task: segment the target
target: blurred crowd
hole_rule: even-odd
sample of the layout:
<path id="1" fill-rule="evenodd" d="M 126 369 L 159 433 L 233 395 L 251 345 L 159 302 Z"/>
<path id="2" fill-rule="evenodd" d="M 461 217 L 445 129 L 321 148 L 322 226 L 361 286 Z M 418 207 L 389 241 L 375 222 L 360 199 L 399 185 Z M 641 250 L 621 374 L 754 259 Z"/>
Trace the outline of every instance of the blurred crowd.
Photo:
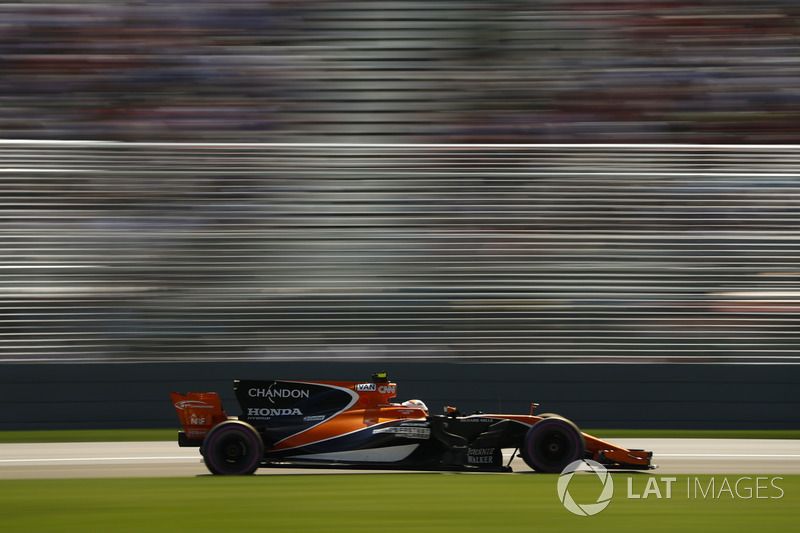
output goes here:
<path id="1" fill-rule="evenodd" d="M 26 142 L 0 142 L 0 361 L 74 359 L 78 360 L 364 358 L 467 360 L 591 360 L 800 362 L 800 181 L 796 169 L 800 147 L 537 147 L 281 146 L 187 143 Z"/>
<path id="2" fill-rule="evenodd" d="M 152 140 L 277 141 L 480 141 L 484 142 L 631 141 L 672 142 L 795 143 L 800 129 L 800 4 L 793 0 L 541 0 L 535 1 L 355 0 L 233 0 L 23 1 L 0 4 L 0 107 L 0 138 Z"/>
<path id="3" fill-rule="evenodd" d="M 800 261 L 797 150 L 800 126 L 800 6 L 797 0 L 350 0 L 24 0 L 0 3 L 0 117 L 1 201 L 0 358 L 219 356 L 233 353 L 256 357 L 328 356 L 495 357 L 658 357 L 797 357 Z M 639 149 L 447 150 L 241 147 L 242 142 L 613 143 L 788 144 L 784 149 Z M 40 140 L 118 140 L 132 143 L 44 143 Z M 180 143 L 190 141 L 232 143 L 213 147 Z"/>

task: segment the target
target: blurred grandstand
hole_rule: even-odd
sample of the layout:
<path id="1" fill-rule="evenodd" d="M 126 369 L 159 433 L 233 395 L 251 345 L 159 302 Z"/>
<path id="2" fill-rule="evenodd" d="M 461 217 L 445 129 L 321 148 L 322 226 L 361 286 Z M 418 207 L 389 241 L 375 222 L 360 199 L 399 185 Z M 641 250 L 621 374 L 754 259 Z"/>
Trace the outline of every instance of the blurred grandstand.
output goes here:
<path id="1" fill-rule="evenodd" d="M 51 360 L 366 358 L 521 361 L 799 361 L 800 257 L 798 160 L 800 123 L 800 4 L 790 0 L 624 1 L 348 1 L 331 0 L 227 1 L 49 1 L 0 3 L 0 52 L 3 68 L 0 122 L 0 361 Z"/>
<path id="2" fill-rule="evenodd" d="M 800 186 L 796 170 L 800 147 L 518 145 L 514 146 L 360 145 L 298 145 L 0 141 L 3 177 L 0 351 L 1 360 L 351 359 L 542 361 L 670 361 L 797 362 L 800 261 Z"/>
<path id="3" fill-rule="evenodd" d="M 235 0 L 216 2 L 199 0 L 117 1 L 101 0 L 24 1 L 0 4 L 0 52 L 2 59 L 0 137 L 62 139 L 264 141 L 603 142 L 779 143 L 797 141 L 800 124 L 799 4 L 793 0 L 629 0 L 449 1 Z"/>

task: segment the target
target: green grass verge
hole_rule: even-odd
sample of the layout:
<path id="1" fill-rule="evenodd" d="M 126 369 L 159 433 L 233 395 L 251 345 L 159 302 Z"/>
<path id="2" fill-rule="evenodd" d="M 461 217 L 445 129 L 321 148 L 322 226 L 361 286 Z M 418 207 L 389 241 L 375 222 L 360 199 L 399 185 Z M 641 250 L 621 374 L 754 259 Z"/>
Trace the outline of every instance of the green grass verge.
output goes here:
<path id="1" fill-rule="evenodd" d="M 0 432 L 0 443 L 41 443 L 64 442 L 113 442 L 136 441 L 162 441 L 177 440 L 177 429 L 162 429 L 146 430 L 132 429 L 130 430 L 66 430 L 44 431 L 12 431 Z M 583 431 L 600 438 L 609 439 L 630 437 L 637 438 L 760 438 L 773 439 L 800 439 L 800 430 L 619 430 L 595 430 L 589 429 Z"/>
<path id="2" fill-rule="evenodd" d="M 228 478 L 205 476 L 184 479 L 0 480 L 0 525 L 5 533 L 62 533 L 91 531 L 195 533 L 229 531 L 355 532 L 392 531 L 480 532 L 585 531 L 642 532 L 702 531 L 706 532 L 795 531 L 800 492 L 800 476 L 743 480 L 736 495 L 732 489 L 740 476 L 677 476 L 667 500 L 665 484 L 657 474 L 614 474 L 614 496 L 607 508 L 593 517 L 572 515 L 558 500 L 556 475 L 511 475 L 409 474 L 375 475 L 345 474 L 341 475 L 280 475 Z M 599 478 L 584 473 L 573 478 L 568 489 L 577 503 L 592 503 L 599 494 Z M 628 499 L 628 479 L 634 485 L 632 494 L 643 495 L 651 477 L 660 487 L 661 499 L 651 491 L 647 498 Z M 692 493 L 696 484 L 708 495 Z M 756 483 L 764 487 L 755 498 Z M 714 490 L 707 490 L 713 478 Z"/>
<path id="3" fill-rule="evenodd" d="M 0 432 L 0 443 L 47 443 L 70 442 L 133 442 L 177 440 L 177 429 L 173 430 L 156 429 L 152 430 L 140 429 L 123 430 L 63 430 L 41 431 L 10 431 Z"/>

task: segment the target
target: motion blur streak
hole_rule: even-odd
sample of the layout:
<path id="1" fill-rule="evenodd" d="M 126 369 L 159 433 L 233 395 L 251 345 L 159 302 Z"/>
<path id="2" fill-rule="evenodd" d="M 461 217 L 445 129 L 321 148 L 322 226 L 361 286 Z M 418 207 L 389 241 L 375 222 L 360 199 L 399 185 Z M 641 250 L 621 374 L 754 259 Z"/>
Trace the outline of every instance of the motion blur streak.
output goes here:
<path id="1" fill-rule="evenodd" d="M 0 3 L 0 59 L 2 66 L 0 137 L 51 139 L 268 141 L 563 142 L 592 142 L 795 143 L 800 132 L 800 24 L 800 4 L 795 0 L 492 0 L 224 0 L 21 0 Z"/>
<path id="2" fill-rule="evenodd" d="M 0 361 L 24 360 L 329 359 L 377 358 L 494 361 L 702 361 L 798 363 L 800 288 L 799 146 L 605 145 L 506 145 L 212 144 L 27 141 L 0 141 Z"/>

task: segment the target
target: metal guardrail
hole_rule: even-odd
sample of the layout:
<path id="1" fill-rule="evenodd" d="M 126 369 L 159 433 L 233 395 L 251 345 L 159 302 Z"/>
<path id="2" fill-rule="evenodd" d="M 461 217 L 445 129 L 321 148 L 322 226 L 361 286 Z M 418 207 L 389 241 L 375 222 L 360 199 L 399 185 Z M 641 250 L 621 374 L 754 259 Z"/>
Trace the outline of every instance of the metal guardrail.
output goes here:
<path id="1" fill-rule="evenodd" d="M 800 211 L 799 146 L 539 144 L 518 145 L 137 143 L 3 140 L 0 149 L 0 362 L 39 361 L 251 360 L 337 360 L 370 359 L 531 362 L 554 361 L 679 361 L 800 363 Z"/>

